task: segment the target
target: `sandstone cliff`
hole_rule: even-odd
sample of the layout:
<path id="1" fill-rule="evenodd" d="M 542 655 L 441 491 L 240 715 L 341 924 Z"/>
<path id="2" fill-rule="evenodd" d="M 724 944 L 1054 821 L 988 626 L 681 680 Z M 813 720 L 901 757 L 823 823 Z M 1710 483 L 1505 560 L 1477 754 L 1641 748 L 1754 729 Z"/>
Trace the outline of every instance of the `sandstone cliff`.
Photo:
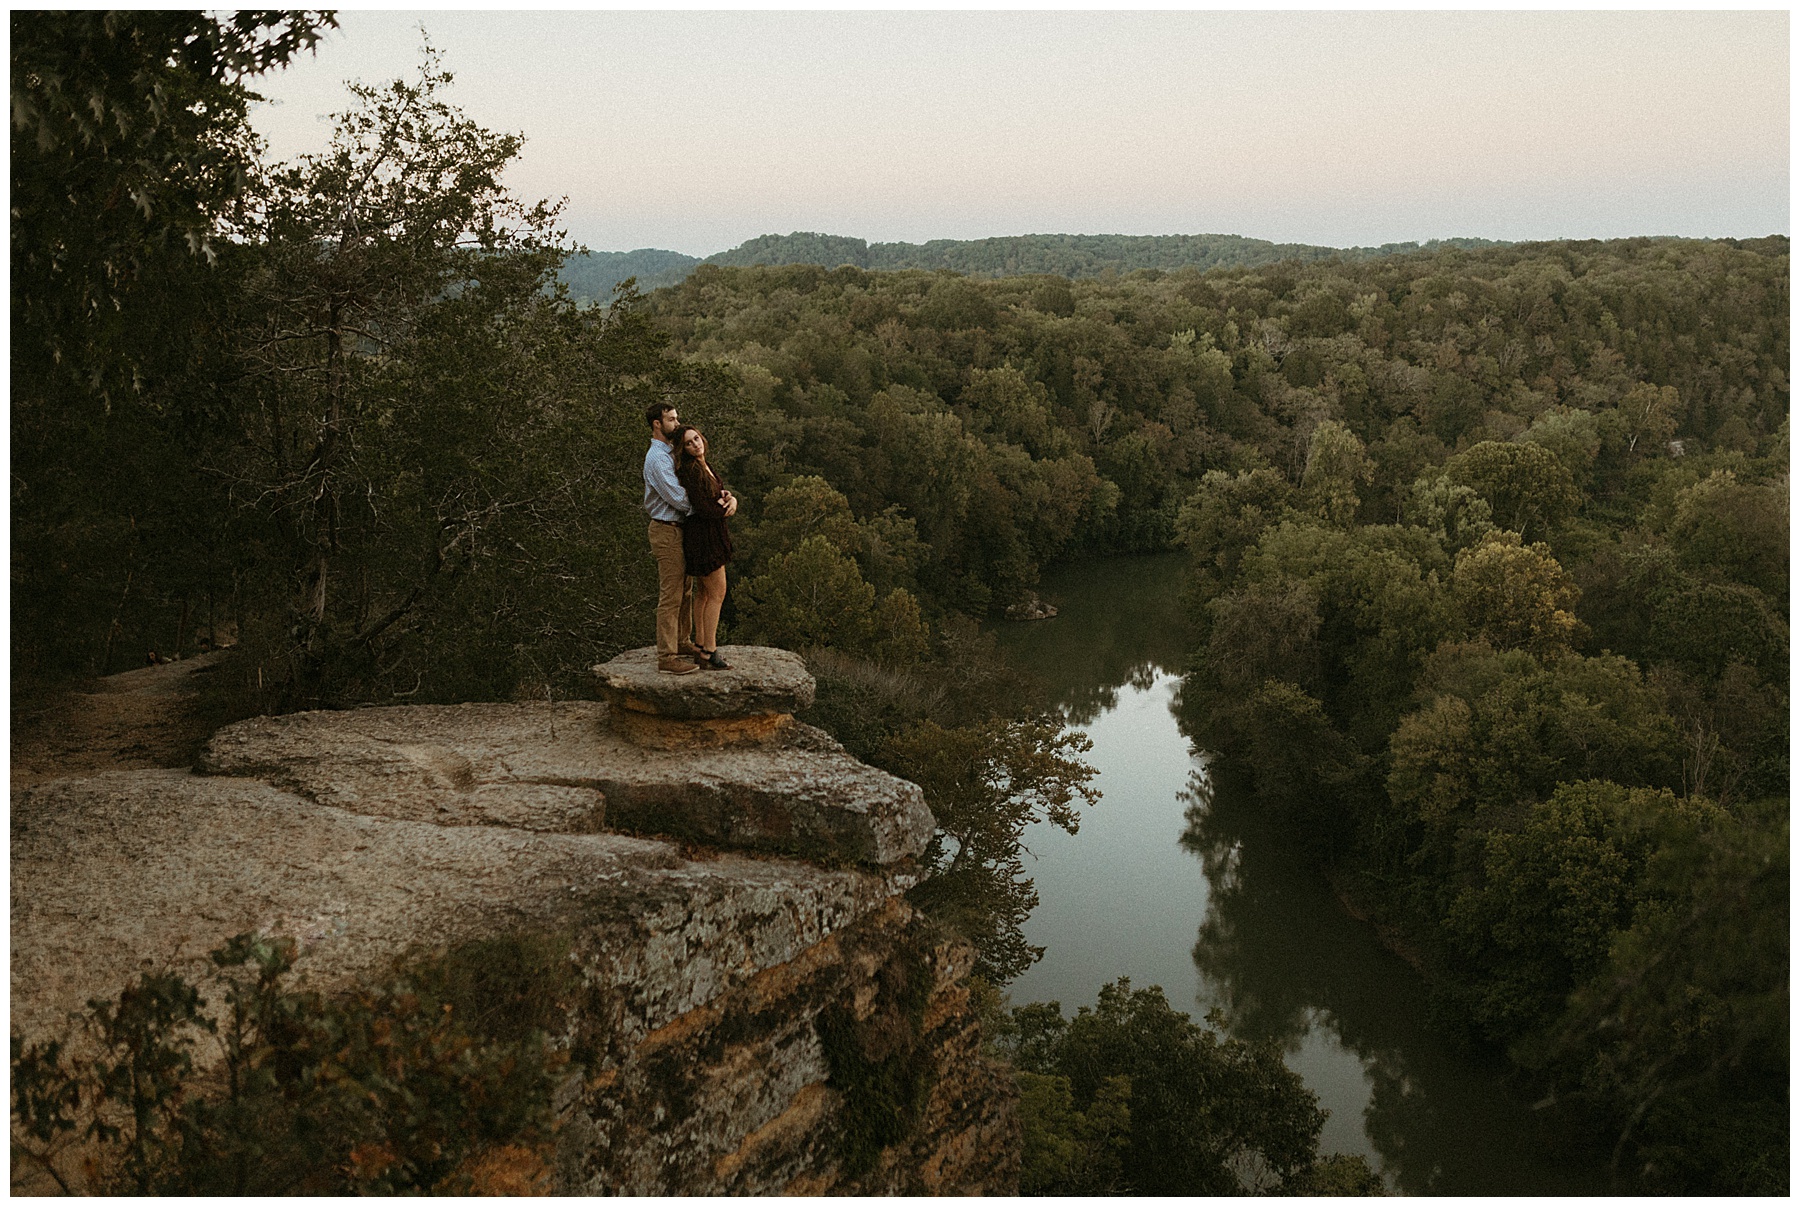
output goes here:
<path id="1" fill-rule="evenodd" d="M 46 781 L 14 790 L 12 838 L 12 1009 L 15 1034 L 55 1035 L 88 998 L 112 994 L 147 962 L 180 969 L 229 936 L 252 929 L 302 940 L 306 975 L 325 988 L 372 976 L 405 951 L 506 935 L 557 936 L 582 986 L 559 1042 L 581 1056 L 558 1096 L 561 1125 L 544 1188 L 569 1193 L 1011 1193 L 1016 1187 L 1018 1142 L 1011 1077 L 983 1059 L 967 990 L 968 948 L 936 934 L 904 901 L 933 826 L 917 787 L 856 762 L 823 733 L 792 721 L 813 690 L 800 659 L 778 650 L 730 649 L 734 671 L 659 678 L 644 650 L 599 667 L 607 701 L 396 708 L 258 718 L 214 734 L 194 770 L 123 771 Z M 918 1095 L 904 1135 L 868 1130 L 858 1074 L 899 1075 Z"/>

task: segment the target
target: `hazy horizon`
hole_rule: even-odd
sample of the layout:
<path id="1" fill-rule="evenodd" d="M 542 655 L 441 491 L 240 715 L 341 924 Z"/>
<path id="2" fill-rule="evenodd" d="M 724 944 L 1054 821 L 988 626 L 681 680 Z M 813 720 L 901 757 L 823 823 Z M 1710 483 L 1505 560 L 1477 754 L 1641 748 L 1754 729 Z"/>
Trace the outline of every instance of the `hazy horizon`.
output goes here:
<path id="1" fill-rule="evenodd" d="M 1218 234 L 1343 248 L 1466 236 L 1507 241 L 1637 236 L 1746 237 L 1789 233 L 1788 13 L 1784 12 L 928 12 L 610 11 L 452 12 L 345 12 L 318 52 L 252 85 L 271 100 L 251 115 L 277 160 L 323 149 L 349 77 L 372 82 L 417 74 L 421 23 L 457 78 L 448 97 L 481 124 L 527 137 L 508 182 L 525 197 L 566 197 L 570 238 L 596 251 L 669 250 L 702 258 L 764 235 L 811 231 L 886 243 L 1046 234 Z"/>
<path id="2" fill-rule="evenodd" d="M 1123 235 L 1116 231 L 1042 231 L 1011 232 L 995 235 L 974 236 L 949 240 L 955 242 L 978 242 L 988 239 L 1048 237 L 1208 237 L 1212 236 L 1258 238 L 1225 231 L 1181 231 L 1149 232 L 1139 235 Z M 765 237 L 782 238 L 808 234 L 855 238 L 863 237 L 835 231 L 765 231 L 748 237 L 731 246 L 700 253 L 678 252 L 671 248 L 647 246 L 628 248 L 586 248 L 593 254 L 620 255 L 646 251 L 673 253 L 703 260 L 710 256 L 734 250 L 746 243 Z M 1385 244 L 1425 243 L 1466 238 L 1485 238 L 1485 236 L 1447 235 L 1418 240 L 1386 240 Z M 862 240 L 867 244 L 922 246 L 938 238 L 910 240 Z M 1332 245 L 1312 244 L 1345 250 L 1383 246 L 1376 244 Z M 1278 245 L 1297 244 L 1294 240 L 1267 240 Z"/>

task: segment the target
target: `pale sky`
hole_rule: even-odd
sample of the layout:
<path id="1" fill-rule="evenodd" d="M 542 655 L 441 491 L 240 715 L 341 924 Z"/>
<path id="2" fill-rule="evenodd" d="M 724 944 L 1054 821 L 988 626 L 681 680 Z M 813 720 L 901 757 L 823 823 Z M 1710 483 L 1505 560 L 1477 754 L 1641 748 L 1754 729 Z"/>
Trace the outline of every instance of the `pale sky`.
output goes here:
<path id="1" fill-rule="evenodd" d="M 1720 12 L 517 11 L 346 11 L 317 54 L 252 84 L 273 102 L 252 111 L 275 159 L 323 149 L 348 78 L 373 83 L 416 74 L 422 23 L 457 79 L 447 96 L 480 124 L 527 137 L 508 184 L 530 199 L 567 196 L 570 236 L 599 252 L 655 247 L 706 256 L 762 234 L 810 230 L 888 242 L 1037 233 L 1229 234 L 1342 247 L 1465 235 L 1511 240 L 1662 235 L 1751 237 L 1789 231 L 1789 15 L 1784 11 Z"/>

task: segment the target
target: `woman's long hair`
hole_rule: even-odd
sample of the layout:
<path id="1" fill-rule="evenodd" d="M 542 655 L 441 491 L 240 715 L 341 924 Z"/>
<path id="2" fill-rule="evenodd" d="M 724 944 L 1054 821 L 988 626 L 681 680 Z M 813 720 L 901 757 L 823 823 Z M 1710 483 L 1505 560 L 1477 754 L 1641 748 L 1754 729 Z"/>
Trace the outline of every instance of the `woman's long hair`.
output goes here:
<path id="1" fill-rule="evenodd" d="M 684 446 L 689 433 L 698 432 L 698 428 L 691 425 L 680 425 L 670 439 L 674 446 L 676 474 L 680 478 L 684 478 L 691 472 L 704 472 L 711 481 L 711 489 L 716 492 L 720 487 L 720 481 L 717 475 L 706 462 L 691 455 Z M 699 467 L 692 471 L 690 467 Z"/>

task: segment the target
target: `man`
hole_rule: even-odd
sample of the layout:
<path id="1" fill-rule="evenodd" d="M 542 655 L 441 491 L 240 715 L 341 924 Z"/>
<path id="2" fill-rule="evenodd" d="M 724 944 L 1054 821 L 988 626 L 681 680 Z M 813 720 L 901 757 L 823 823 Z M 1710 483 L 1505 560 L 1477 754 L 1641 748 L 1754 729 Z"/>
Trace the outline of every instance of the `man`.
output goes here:
<path id="1" fill-rule="evenodd" d="M 702 653 L 690 639 L 692 627 L 692 597 L 688 590 L 680 522 L 693 509 L 675 471 L 673 447 L 668 438 L 681 426 L 676 408 L 664 402 L 647 407 L 646 415 L 652 438 L 644 460 L 644 506 L 649 515 L 648 539 L 659 571 L 659 594 L 656 615 L 656 643 L 659 671 L 678 675 L 696 672 Z M 728 516 L 736 513 L 736 500 L 727 492 L 722 498 Z"/>

